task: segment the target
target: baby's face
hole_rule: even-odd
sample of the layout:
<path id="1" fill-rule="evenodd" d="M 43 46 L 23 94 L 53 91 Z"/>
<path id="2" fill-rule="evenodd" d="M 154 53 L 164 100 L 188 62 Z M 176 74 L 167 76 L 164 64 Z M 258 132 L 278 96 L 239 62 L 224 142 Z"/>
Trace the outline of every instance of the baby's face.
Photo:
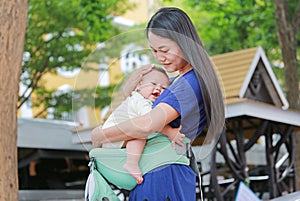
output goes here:
<path id="1" fill-rule="evenodd" d="M 163 91 L 163 90 L 169 86 L 169 78 L 164 74 L 163 73 L 156 70 L 154 70 L 144 76 L 138 87 L 139 89 L 139 93 L 143 95 L 145 98 L 153 102 L 154 102 Z"/>

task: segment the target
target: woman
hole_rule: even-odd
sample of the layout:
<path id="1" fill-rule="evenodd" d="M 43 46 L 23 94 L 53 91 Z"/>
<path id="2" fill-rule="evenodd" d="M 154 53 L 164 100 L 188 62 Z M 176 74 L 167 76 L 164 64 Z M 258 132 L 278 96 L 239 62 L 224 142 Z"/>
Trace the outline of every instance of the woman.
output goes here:
<path id="1" fill-rule="evenodd" d="M 150 47 L 156 58 L 169 73 L 178 71 L 179 75 L 172 82 L 172 83 L 153 104 L 153 109 L 148 113 L 142 116 L 106 129 L 99 127 L 94 129 L 92 133 L 92 141 L 95 146 L 99 146 L 104 143 L 137 138 L 145 138 L 150 134 L 157 131 L 161 131 L 164 126 L 168 124 L 173 127 L 178 127 L 182 125 L 181 133 L 183 133 L 192 141 L 199 136 L 203 129 L 207 127 L 206 141 L 210 142 L 217 138 L 223 129 L 225 121 L 223 98 L 219 83 L 212 64 L 207 54 L 192 22 L 185 12 L 177 8 L 162 8 L 152 16 L 147 26 L 146 32 Z M 172 164 L 165 165 L 149 172 L 144 175 L 144 182 L 133 189 L 130 194 L 130 201 L 136 201 L 144 200 L 153 201 L 173 200 L 187 201 L 196 200 L 196 176 L 192 169 L 188 166 L 183 164 Z"/>

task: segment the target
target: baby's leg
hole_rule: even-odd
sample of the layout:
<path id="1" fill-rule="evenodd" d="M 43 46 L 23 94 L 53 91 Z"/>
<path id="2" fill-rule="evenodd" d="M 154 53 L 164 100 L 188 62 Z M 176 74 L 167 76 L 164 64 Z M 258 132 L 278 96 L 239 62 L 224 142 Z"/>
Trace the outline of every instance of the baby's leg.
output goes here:
<path id="1" fill-rule="evenodd" d="M 142 173 L 139 166 L 139 161 L 145 145 L 146 144 L 146 140 L 144 139 L 135 139 L 127 142 L 126 147 L 126 154 L 127 156 L 126 161 L 124 165 L 124 169 L 135 178 L 138 184 L 141 184 L 143 181 Z"/>

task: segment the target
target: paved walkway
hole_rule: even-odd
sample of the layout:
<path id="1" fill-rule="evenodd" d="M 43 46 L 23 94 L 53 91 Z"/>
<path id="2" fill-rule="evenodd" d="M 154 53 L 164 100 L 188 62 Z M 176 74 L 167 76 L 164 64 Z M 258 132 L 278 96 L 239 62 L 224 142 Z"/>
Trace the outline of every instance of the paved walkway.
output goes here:
<path id="1" fill-rule="evenodd" d="M 298 192 L 291 193 L 274 199 L 269 200 L 272 201 L 300 201 L 300 191 L 296 191 Z"/>

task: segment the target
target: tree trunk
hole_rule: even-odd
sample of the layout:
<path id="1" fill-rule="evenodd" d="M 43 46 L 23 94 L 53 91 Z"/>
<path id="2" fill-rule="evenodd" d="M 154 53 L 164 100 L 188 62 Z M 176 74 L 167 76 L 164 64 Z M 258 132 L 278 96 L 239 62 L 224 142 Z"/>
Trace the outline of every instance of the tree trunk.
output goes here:
<path id="1" fill-rule="evenodd" d="M 278 33 L 279 42 L 281 49 L 284 66 L 285 72 L 285 79 L 286 85 L 287 99 L 289 103 L 291 109 L 296 109 L 300 110 L 299 84 L 298 71 L 297 50 L 298 32 L 300 24 L 300 0 L 299 0 L 294 12 L 294 16 L 289 16 L 287 4 L 287 1 L 283 0 L 275 0 L 275 16 Z M 296 151 L 295 164 L 298 190 L 300 190 L 300 158 L 299 154 L 300 140 L 300 132 L 295 132 L 296 146 Z"/>
<path id="2" fill-rule="evenodd" d="M 17 148 L 17 106 L 19 83 L 25 36 L 27 12 L 27 0 L 1 0 L 0 3 L 0 95 L 0 165 L 0 200 L 10 201 L 11 200 L 18 201 L 18 171 Z"/>
<path id="3" fill-rule="evenodd" d="M 299 104 L 300 104 L 299 99 L 299 81 L 298 74 L 297 51 L 297 47 L 299 22 L 300 15 L 296 12 L 300 12 L 299 5 L 293 18 L 299 18 L 294 21 L 290 22 L 289 17 L 287 6 L 287 1 L 279 0 L 275 0 L 275 16 L 278 33 L 279 43 L 281 48 L 282 58 L 284 63 L 285 75 L 287 98 L 290 104 L 290 108 L 296 109 L 300 109 Z"/>

